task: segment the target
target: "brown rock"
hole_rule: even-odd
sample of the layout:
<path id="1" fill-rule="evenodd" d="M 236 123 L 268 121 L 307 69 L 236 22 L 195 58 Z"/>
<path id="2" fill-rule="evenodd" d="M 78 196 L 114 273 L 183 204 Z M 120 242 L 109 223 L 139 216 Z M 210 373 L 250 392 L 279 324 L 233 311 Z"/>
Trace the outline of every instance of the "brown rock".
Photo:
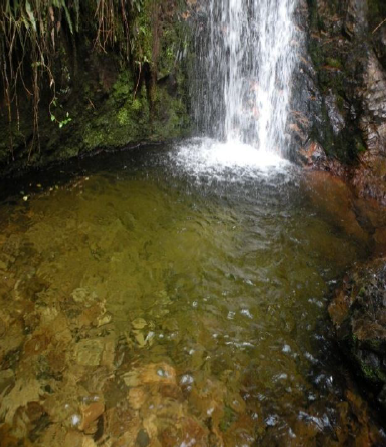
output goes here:
<path id="1" fill-rule="evenodd" d="M 336 225 L 340 227 L 348 234 L 362 241 L 367 241 L 369 236 L 360 225 L 354 211 L 354 196 L 350 189 L 343 180 L 324 171 L 311 171 L 305 177 L 305 190 L 316 209 L 320 210 L 328 216 Z"/>
<path id="2" fill-rule="evenodd" d="M 93 339 L 87 339 L 79 341 L 75 346 L 75 357 L 76 361 L 79 365 L 86 366 L 93 366 L 91 367 L 99 366 L 101 363 L 104 350 L 104 345 L 103 340 L 99 338 Z"/>
<path id="3" fill-rule="evenodd" d="M 170 426 L 159 434 L 159 440 L 163 447 L 172 447 L 184 445 L 188 446 L 191 445 L 202 447 L 208 447 L 212 445 L 209 441 L 209 430 L 201 425 L 198 421 L 190 417 L 186 417 L 179 421 L 178 425 L 176 424 Z"/>
<path id="4" fill-rule="evenodd" d="M 6 329 L 5 321 L 0 317 L 0 338 L 1 338 L 5 335 L 6 331 L 7 327 Z"/>
<path id="5" fill-rule="evenodd" d="M 82 417 L 81 422 L 79 426 L 79 430 L 89 433 L 95 433 L 97 428 L 95 423 L 99 417 L 103 414 L 105 410 L 105 406 L 104 402 L 100 401 L 96 401 L 89 404 L 84 404 L 80 406 L 80 413 Z"/>
<path id="6" fill-rule="evenodd" d="M 326 153 L 320 144 L 314 141 L 311 141 L 304 147 L 300 151 L 300 160 L 304 167 L 308 169 L 308 170 L 325 171 L 339 177 L 346 178 L 347 174 L 347 169 L 337 160 L 333 158 L 327 157 Z"/>
<path id="7" fill-rule="evenodd" d="M 127 386 L 132 387 L 142 386 L 141 385 L 161 382 L 168 383 L 176 383 L 176 373 L 173 367 L 165 363 L 159 363 L 157 364 L 151 364 L 135 369 L 124 375 L 124 380 Z"/>
<path id="8" fill-rule="evenodd" d="M 31 339 L 26 342 L 24 346 L 24 351 L 27 356 L 36 355 L 38 355 L 45 351 L 48 346 L 50 342 L 50 341 L 49 337 L 45 334 L 40 333 L 33 335 Z"/>
<path id="9" fill-rule="evenodd" d="M 58 343 L 51 347 L 48 353 L 47 358 L 49 365 L 52 371 L 56 373 L 64 371 L 67 365 L 66 362 L 66 346 L 62 344 Z"/>
<path id="10" fill-rule="evenodd" d="M 147 396 L 146 392 L 143 387 L 130 388 L 128 397 L 130 405 L 134 410 L 139 410 L 144 404 L 146 400 Z"/>
<path id="11" fill-rule="evenodd" d="M 123 437 L 126 433 L 131 432 L 133 427 L 139 427 L 140 421 L 138 417 L 136 412 L 131 409 L 126 402 L 124 402 L 118 406 L 108 409 L 104 414 L 104 431 L 110 436 L 114 439 L 119 439 Z"/>
<path id="12" fill-rule="evenodd" d="M 368 151 L 362 155 L 358 167 L 353 171 L 352 182 L 359 197 L 372 198 L 376 200 L 381 204 L 386 205 L 386 184 L 385 180 L 386 176 L 386 162 L 384 155 Z"/>
<path id="13" fill-rule="evenodd" d="M 236 421 L 232 424 L 223 436 L 225 445 L 236 445 L 251 446 L 254 444 L 255 438 L 256 424 L 250 417 L 245 414 L 238 416 Z"/>

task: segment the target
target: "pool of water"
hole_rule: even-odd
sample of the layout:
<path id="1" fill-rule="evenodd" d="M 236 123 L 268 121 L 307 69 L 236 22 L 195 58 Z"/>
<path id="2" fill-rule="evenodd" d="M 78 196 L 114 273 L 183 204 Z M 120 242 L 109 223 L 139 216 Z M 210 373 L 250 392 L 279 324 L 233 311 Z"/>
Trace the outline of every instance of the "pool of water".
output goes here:
<path id="1" fill-rule="evenodd" d="M 337 357 L 327 316 L 328 297 L 348 267 L 368 254 L 368 240 L 346 231 L 312 201 L 299 170 L 287 164 L 250 168 L 222 164 L 209 171 L 191 163 L 185 148 L 158 147 L 102 157 L 62 173 L 58 171 L 20 181 L 17 190 L 9 190 L 0 205 L 0 445 L 52 447 L 195 446 L 307 446 L 376 445 L 384 438 Z"/>

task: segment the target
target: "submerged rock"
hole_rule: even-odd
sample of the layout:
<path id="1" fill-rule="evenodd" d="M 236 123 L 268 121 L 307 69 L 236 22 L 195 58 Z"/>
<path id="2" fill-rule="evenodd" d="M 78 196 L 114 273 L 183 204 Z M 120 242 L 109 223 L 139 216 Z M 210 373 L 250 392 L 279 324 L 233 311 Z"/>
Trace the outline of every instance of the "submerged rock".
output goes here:
<path id="1" fill-rule="evenodd" d="M 85 403 L 80 406 L 80 411 L 82 419 L 78 429 L 88 434 L 94 434 L 97 430 L 97 423 L 98 419 L 102 416 L 105 410 L 105 406 L 104 402 L 99 400 L 100 399 L 95 399 L 95 401 Z"/>
<path id="2" fill-rule="evenodd" d="M 104 343 L 102 339 L 87 339 L 83 340 L 76 344 L 75 349 L 75 357 L 76 361 L 79 365 L 86 366 L 99 366 L 101 363 L 104 350 Z"/>

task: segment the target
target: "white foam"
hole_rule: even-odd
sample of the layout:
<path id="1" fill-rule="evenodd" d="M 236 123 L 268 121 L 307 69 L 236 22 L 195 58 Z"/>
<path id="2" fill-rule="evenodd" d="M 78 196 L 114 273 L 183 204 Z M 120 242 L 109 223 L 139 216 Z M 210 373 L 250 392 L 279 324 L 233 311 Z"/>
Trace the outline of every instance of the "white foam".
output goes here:
<path id="1" fill-rule="evenodd" d="M 178 167 L 189 173 L 197 176 L 208 175 L 214 175 L 218 178 L 226 175 L 228 179 L 233 176 L 238 179 L 242 176 L 256 176 L 267 175 L 274 171 L 285 171 L 290 164 L 287 160 L 272 152 L 262 150 L 236 140 L 232 140 L 225 142 L 221 142 L 206 138 L 204 139 L 196 139 L 185 142 L 179 146 L 172 156 L 175 163 Z"/>

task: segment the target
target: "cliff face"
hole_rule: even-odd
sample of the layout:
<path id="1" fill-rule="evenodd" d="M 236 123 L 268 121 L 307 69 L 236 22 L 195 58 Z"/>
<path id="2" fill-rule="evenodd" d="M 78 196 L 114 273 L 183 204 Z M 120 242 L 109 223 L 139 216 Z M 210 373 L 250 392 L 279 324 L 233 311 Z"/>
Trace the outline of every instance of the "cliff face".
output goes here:
<path id="1" fill-rule="evenodd" d="M 32 167 L 38 167 L 105 149 L 115 149 L 145 143 L 165 141 L 186 136 L 190 133 L 189 101 L 187 75 L 189 63 L 189 31 L 186 21 L 188 15 L 186 1 L 128 0 L 124 2 L 112 0 L 100 3 L 109 6 L 109 10 L 103 11 L 96 9 L 97 2 L 60 2 L 62 9 L 50 0 L 45 0 L 41 11 L 34 3 L 20 1 L 18 6 L 0 6 L 0 23 L 3 33 L 0 45 L 9 46 L 8 34 L 12 36 L 14 21 L 21 20 L 26 24 L 23 35 L 28 44 L 27 51 L 20 44 L 13 47 L 13 68 L 5 56 L 0 66 L 8 64 L 7 71 L 0 73 L 0 171 L 2 175 Z M 50 23 L 54 23 L 53 28 L 30 37 L 32 25 Z M 21 61 L 23 70 L 17 79 L 15 66 Z M 36 46 L 33 39 L 38 39 L 39 48 L 46 49 L 36 56 Z M 35 73 L 38 80 L 34 83 Z"/>
<path id="2" fill-rule="evenodd" d="M 320 0 L 309 0 L 301 3 L 301 11 L 299 23 L 305 37 L 304 54 L 296 80 L 298 93 L 294 98 L 291 128 L 294 141 L 301 149 L 293 155 L 310 169 L 328 171 L 346 180 L 357 196 L 374 200 L 370 202 L 386 205 L 386 3 L 382 0 L 348 0 L 342 1 Z M 329 312 L 336 331 L 337 339 L 356 373 L 368 384 L 374 399 L 386 409 L 386 350 L 385 247 L 385 220 L 373 224 L 374 255 L 379 258 L 350 270 L 329 306 Z M 371 216 L 380 218 L 379 211 Z"/>
<path id="3" fill-rule="evenodd" d="M 305 54 L 301 62 L 300 72 L 296 81 L 301 92 L 294 100 L 294 117 L 292 125 L 295 140 L 302 148 L 300 157 L 308 166 L 332 171 L 347 178 L 354 187 L 359 196 L 374 198 L 385 205 L 386 201 L 386 99 L 386 22 L 382 23 L 386 16 L 386 4 L 381 0 L 347 0 L 343 1 L 309 0 L 301 3 L 300 25 L 304 31 L 306 45 Z"/>

